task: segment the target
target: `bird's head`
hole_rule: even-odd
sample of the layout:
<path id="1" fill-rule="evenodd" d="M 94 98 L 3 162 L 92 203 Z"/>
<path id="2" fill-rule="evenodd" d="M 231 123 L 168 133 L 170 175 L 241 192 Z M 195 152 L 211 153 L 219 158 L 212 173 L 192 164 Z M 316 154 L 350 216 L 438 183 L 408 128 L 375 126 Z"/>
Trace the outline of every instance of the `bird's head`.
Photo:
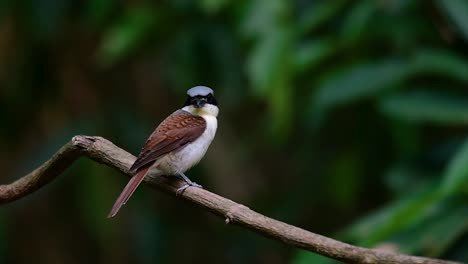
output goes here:
<path id="1" fill-rule="evenodd" d="M 205 115 L 217 117 L 219 110 L 216 99 L 215 99 L 213 90 L 211 88 L 203 86 L 197 86 L 188 90 L 187 93 L 188 96 L 183 108 L 184 110 L 196 115 Z"/>

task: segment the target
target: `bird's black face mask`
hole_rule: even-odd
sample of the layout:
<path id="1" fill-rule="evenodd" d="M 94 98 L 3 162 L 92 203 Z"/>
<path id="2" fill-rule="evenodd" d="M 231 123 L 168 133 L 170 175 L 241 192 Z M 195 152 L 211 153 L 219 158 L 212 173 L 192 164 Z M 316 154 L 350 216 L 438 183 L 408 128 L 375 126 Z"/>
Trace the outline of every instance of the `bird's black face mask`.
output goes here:
<path id="1" fill-rule="evenodd" d="M 216 100 L 212 94 L 208 94 L 207 96 L 200 96 L 188 97 L 184 105 L 185 106 L 189 106 L 191 105 L 195 107 L 196 108 L 202 108 L 206 103 L 218 106 L 217 105 L 217 101 Z"/>

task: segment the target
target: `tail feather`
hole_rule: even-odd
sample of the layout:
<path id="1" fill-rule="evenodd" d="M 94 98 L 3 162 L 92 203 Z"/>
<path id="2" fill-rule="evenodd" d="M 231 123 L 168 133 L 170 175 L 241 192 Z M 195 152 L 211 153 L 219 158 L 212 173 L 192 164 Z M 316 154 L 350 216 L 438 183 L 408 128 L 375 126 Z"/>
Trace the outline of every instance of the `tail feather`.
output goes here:
<path id="1" fill-rule="evenodd" d="M 143 180 L 146 174 L 150 167 L 149 165 L 148 167 L 141 170 L 134 175 L 127 184 L 115 202 L 107 218 L 111 218 L 115 216 L 123 205 L 127 202 L 132 195 Z"/>

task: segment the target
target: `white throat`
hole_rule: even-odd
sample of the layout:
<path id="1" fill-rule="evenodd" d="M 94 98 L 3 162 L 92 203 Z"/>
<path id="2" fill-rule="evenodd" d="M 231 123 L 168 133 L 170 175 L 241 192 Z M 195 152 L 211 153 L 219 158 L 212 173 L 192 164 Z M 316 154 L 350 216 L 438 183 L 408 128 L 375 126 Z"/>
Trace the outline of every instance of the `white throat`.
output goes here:
<path id="1" fill-rule="evenodd" d="M 195 115 L 196 115 L 204 117 L 206 119 L 205 117 L 212 117 L 216 118 L 217 117 L 219 112 L 219 108 L 217 106 L 210 104 L 205 104 L 204 106 L 200 108 L 196 108 L 192 105 L 186 106 L 181 109 Z"/>

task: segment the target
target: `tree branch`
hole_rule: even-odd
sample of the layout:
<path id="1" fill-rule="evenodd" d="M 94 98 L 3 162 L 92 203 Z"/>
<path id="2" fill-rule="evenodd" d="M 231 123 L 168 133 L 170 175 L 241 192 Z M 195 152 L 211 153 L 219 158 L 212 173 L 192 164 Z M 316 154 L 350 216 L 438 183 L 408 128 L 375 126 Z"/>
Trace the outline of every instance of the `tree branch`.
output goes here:
<path id="1" fill-rule="evenodd" d="M 265 236 L 305 250 L 348 263 L 404 263 L 447 264 L 456 262 L 406 255 L 375 249 L 364 248 L 351 245 L 307 231 L 303 229 L 269 218 L 242 205 L 200 188 L 187 188 L 181 197 L 225 219 L 226 223 L 239 225 Z M 100 163 L 105 164 L 118 170 L 127 175 L 131 176 L 129 169 L 135 158 L 134 156 L 116 146 L 109 141 L 101 137 L 75 136 L 46 162 L 35 170 L 12 183 L 7 185 L 0 185 L 0 204 L 12 202 L 37 190 L 54 179 L 70 166 L 75 160 L 82 156 L 86 156 Z M 159 177 L 151 180 L 145 180 L 146 184 L 175 195 L 181 183 L 165 177 Z"/>

